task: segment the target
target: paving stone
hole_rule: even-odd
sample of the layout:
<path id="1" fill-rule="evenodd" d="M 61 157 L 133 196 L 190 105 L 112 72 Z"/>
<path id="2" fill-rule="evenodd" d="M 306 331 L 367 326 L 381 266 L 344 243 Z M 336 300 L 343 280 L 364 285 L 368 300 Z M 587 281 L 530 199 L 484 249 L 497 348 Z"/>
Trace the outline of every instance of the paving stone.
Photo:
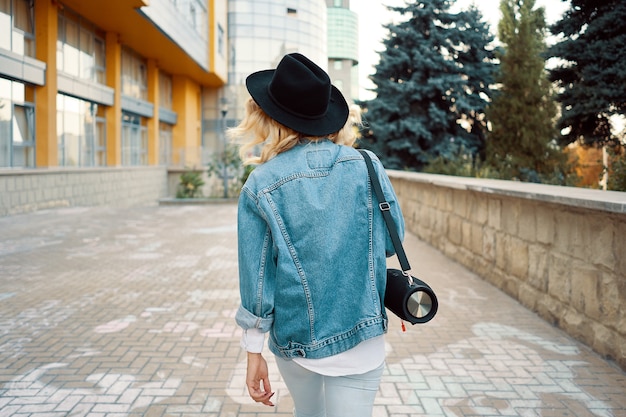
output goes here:
<path id="1" fill-rule="evenodd" d="M 238 306 L 236 204 L 195 206 L 157 206 L 117 209 L 106 207 L 62 208 L 0 218 L 0 416 L 57 417 L 63 416 L 108 417 L 229 417 L 292 416 L 293 404 L 270 353 L 266 351 L 277 407 L 269 408 L 251 402 L 245 387 L 245 355 L 239 347 L 240 330 L 233 321 Z M 390 315 L 390 328 L 386 337 L 387 361 L 373 417 L 468 417 L 473 416 L 626 417 L 626 374 L 489 284 L 409 234 L 404 244 L 415 274 L 427 281 L 439 295 L 439 313 L 432 322 L 401 329 L 400 320 Z"/>

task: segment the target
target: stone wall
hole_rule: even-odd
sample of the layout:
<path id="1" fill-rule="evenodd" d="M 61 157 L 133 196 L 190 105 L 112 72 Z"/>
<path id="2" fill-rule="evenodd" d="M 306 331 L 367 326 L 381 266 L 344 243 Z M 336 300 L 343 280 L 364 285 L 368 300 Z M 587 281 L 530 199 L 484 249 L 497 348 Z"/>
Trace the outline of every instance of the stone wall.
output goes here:
<path id="1" fill-rule="evenodd" d="M 100 205 L 125 206 L 144 204 L 156 204 L 158 199 L 167 195 L 167 173 L 165 167 L 122 167 L 116 168 L 37 169 L 33 170 L 0 170 L 0 216 L 31 212 L 47 208 L 77 206 L 96 206 Z"/>
<path id="2" fill-rule="evenodd" d="M 617 362 L 622 369 L 626 369 L 626 297 L 626 193 L 501 181 L 388 171 L 400 201 L 409 231 L 501 289 L 546 320 L 588 345 L 598 353 Z"/>

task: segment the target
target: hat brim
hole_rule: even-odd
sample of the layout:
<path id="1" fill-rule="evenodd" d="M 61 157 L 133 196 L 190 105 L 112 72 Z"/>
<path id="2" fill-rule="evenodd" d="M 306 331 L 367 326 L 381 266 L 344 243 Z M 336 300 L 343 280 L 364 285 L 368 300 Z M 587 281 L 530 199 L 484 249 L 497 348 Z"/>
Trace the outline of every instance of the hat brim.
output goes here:
<path id="1" fill-rule="evenodd" d="M 331 85 L 331 89 L 330 100 L 327 111 L 324 115 L 318 118 L 306 118 L 291 113 L 275 103 L 269 95 L 268 91 L 268 87 L 275 71 L 274 69 L 255 72 L 249 75 L 246 80 L 246 86 L 250 94 L 254 100 L 268 116 L 287 127 L 306 135 L 317 136 L 321 136 L 337 132 L 343 128 L 348 118 L 349 112 L 348 104 L 342 94 L 335 86 Z M 301 100 L 306 100 L 306 97 L 302 97 Z"/>

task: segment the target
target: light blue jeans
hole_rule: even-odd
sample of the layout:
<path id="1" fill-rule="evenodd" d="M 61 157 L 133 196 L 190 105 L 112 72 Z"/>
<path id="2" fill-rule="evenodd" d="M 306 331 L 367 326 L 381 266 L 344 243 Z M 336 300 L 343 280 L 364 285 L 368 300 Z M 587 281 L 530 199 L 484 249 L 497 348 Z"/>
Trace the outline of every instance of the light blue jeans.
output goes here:
<path id="1" fill-rule="evenodd" d="M 385 363 L 382 364 L 377 368 L 364 374 L 334 377 L 317 374 L 302 367 L 293 361 L 276 357 L 276 363 L 293 400 L 295 409 L 294 417 L 371 417 L 375 398 L 379 387 Z"/>

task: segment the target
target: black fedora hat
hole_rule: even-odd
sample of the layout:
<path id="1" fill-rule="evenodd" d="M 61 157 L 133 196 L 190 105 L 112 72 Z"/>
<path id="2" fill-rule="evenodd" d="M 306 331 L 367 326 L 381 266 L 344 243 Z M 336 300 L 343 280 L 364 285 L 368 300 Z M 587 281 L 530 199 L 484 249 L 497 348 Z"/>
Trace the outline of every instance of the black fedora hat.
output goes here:
<path id="1" fill-rule="evenodd" d="M 321 136 L 336 132 L 344 126 L 348 117 L 349 109 L 345 99 L 339 90 L 331 84 L 330 78 L 326 72 L 302 54 L 293 53 L 284 56 L 275 70 L 264 70 L 253 73 L 247 77 L 246 82 L 247 89 L 254 100 L 267 115 L 285 126 L 303 134 L 314 136 Z"/>

